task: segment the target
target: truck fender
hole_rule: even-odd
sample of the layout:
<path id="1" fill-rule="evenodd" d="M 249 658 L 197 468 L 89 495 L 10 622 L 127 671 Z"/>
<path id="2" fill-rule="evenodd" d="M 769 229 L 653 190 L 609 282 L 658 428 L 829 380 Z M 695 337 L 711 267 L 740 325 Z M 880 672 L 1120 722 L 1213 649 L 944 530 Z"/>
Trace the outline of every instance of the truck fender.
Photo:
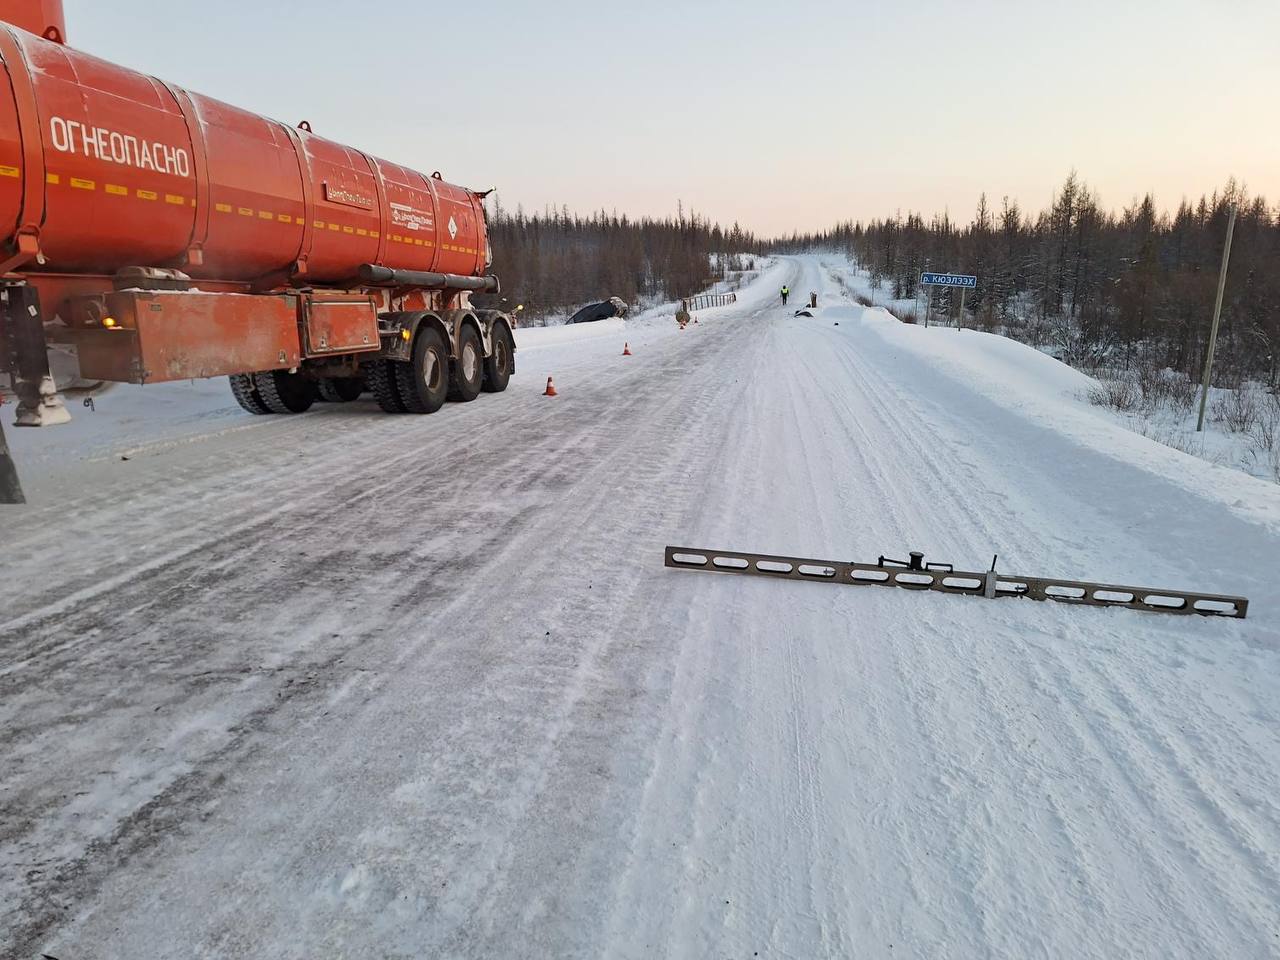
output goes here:
<path id="1" fill-rule="evenodd" d="M 482 330 L 482 338 L 485 345 L 485 353 L 487 357 L 492 355 L 493 330 L 498 327 L 504 328 L 510 336 L 513 355 L 516 349 L 514 334 L 514 327 L 507 315 L 498 310 L 482 310 L 476 311 Z"/>
<path id="2" fill-rule="evenodd" d="M 484 355 L 489 356 L 491 352 L 491 340 L 486 325 L 482 324 L 473 311 L 465 309 L 445 311 L 442 319 L 448 330 L 447 338 L 452 359 L 457 359 L 459 338 L 464 327 L 469 326 L 473 328 L 480 338 Z"/>
<path id="3" fill-rule="evenodd" d="M 429 311 L 411 311 L 382 314 L 379 319 L 382 332 L 382 349 L 376 358 L 404 362 L 408 362 L 412 356 L 412 346 L 418 331 L 424 325 L 437 329 L 453 355 L 455 340 L 449 328 L 441 317 Z M 403 331 L 408 331 L 408 338 L 403 335 Z"/>

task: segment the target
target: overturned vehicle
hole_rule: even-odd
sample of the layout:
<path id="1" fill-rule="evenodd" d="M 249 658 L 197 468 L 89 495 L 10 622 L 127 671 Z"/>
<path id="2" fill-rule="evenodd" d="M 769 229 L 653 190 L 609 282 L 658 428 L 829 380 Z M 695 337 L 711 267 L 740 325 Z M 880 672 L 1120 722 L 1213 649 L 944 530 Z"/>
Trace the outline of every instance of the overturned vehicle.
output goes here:
<path id="1" fill-rule="evenodd" d="M 572 324 L 592 322 L 612 318 L 625 318 L 629 310 L 629 306 L 622 300 L 616 297 L 612 297 L 607 300 L 584 306 L 571 316 L 567 323 Z"/>

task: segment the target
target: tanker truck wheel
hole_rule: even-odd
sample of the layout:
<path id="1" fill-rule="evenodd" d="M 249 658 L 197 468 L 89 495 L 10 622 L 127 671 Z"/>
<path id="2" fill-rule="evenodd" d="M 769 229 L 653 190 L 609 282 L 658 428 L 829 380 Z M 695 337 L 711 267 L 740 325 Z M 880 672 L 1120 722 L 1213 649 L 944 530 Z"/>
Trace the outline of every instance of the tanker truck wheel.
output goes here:
<path id="1" fill-rule="evenodd" d="M 237 374 L 229 376 L 231 391 L 235 399 L 244 410 L 256 415 L 266 415 L 272 412 L 263 401 L 256 388 L 253 376 L 248 374 Z"/>
<path id="2" fill-rule="evenodd" d="M 397 383 L 395 367 L 402 365 L 388 360 L 376 360 L 362 365 L 365 381 L 379 406 L 385 413 L 406 413 L 407 409 L 401 399 Z"/>
<path id="3" fill-rule="evenodd" d="M 271 412 L 282 414 L 302 413 L 309 409 L 315 401 L 317 396 L 315 383 L 299 374 L 285 371 L 267 371 L 254 374 L 254 381 L 257 392 L 264 404 Z"/>
<path id="4" fill-rule="evenodd" d="M 449 387 L 447 352 L 442 335 L 433 327 L 421 326 L 415 338 L 411 362 L 407 363 L 395 363 L 396 383 L 401 398 L 408 412 L 422 414 L 435 413 L 445 402 Z"/>
<path id="5" fill-rule="evenodd" d="M 453 365 L 450 387 L 450 397 L 465 402 L 475 400 L 481 392 L 485 365 L 482 346 L 479 336 L 471 326 L 464 326 L 459 336 L 457 359 Z"/>
<path id="6" fill-rule="evenodd" d="M 358 377 L 353 378 L 327 378 L 319 380 L 317 387 L 319 399 L 326 402 L 351 402 L 357 400 L 361 395 L 365 388 L 363 380 Z"/>
<path id="7" fill-rule="evenodd" d="M 492 333 L 493 350 L 491 356 L 485 360 L 483 390 L 487 392 L 496 393 L 504 391 L 507 387 L 512 373 L 514 347 L 511 334 L 503 324 L 495 324 Z"/>

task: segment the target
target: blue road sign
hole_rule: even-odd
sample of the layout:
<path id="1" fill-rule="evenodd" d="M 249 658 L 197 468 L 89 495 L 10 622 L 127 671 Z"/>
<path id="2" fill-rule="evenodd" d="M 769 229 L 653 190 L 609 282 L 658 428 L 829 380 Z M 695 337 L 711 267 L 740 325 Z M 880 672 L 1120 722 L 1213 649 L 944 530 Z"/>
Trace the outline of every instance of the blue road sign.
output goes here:
<path id="1" fill-rule="evenodd" d="M 971 275 L 943 274 L 926 272 L 921 275 L 921 285 L 969 288 L 976 288 L 978 277 Z"/>

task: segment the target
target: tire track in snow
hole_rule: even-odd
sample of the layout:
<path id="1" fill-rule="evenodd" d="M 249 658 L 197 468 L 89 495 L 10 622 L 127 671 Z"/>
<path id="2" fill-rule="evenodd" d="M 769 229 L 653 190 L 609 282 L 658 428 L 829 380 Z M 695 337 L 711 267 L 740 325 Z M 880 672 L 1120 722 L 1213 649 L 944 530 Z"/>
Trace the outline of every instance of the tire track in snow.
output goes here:
<path id="1" fill-rule="evenodd" d="M 830 952 L 833 938 L 842 939 L 842 917 L 820 906 L 824 891 L 838 885 L 822 852 L 823 838 L 831 833 L 830 812 L 825 800 L 821 775 L 815 758 L 821 738 L 804 706 L 808 674 L 798 644 L 812 642 L 807 638 L 789 635 L 785 638 L 786 714 L 791 741 L 791 753 L 796 772 L 794 825 L 803 829 L 806 849 L 792 854 L 791 860 L 811 864 L 803 901 L 792 908 L 798 919 L 811 920 L 817 927 L 815 936 L 798 927 L 790 932 L 792 943 L 816 943 L 823 952 Z M 809 436 L 815 425 L 804 384 L 798 382 L 793 368 L 784 383 L 785 410 L 799 455 L 796 461 L 802 483 L 787 490 L 817 522 L 814 532 L 822 543 L 829 540 L 822 493 L 830 490 L 830 474 L 819 478 L 813 466 L 822 445 Z M 783 348 L 779 343 L 779 326 L 771 330 L 775 353 Z"/>
<path id="2" fill-rule="evenodd" d="M 645 454 L 652 446 L 642 437 L 635 438 L 636 442 L 621 447 L 612 455 L 619 460 L 638 461 L 620 470 L 616 464 L 602 470 L 606 474 L 621 473 L 643 489 L 672 489 L 663 476 L 686 463 L 697 448 L 706 442 L 706 423 L 699 424 L 695 431 L 681 431 L 657 418 L 646 424 L 646 429 L 656 435 L 679 437 L 669 449 L 670 459 L 658 462 Z M 509 804 L 507 811 L 511 830 L 519 829 L 519 821 L 527 816 L 535 795 L 542 790 L 552 769 L 551 757 L 558 743 L 570 730 L 569 718 L 578 707 L 582 697 L 581 689 L 575 689 L 554 714 L 559 719 L 547 737 L 543 751 L 528 758 L 530 768 L 540 773 L 524 792 L 521 806 Z M 508 832 L 494 836 L 493 848 L 502 852 L 487 874 L 478 875 L 475 882 L 478 888 L 487 888 L 475 908 L 475 916 L 488 918 L 488 932 L 493 933 L 495 923 L 504 915 L 496 907 L 502 897 L 511 894 L 505 875 L 509 872 L 516 847 L 507 842 Z M 627 527 L 618 531 L 614 541 L 619 551 L 644 540 L 649 517 L 637 512 Z M 693 399 L 671 395 L 666 402 L 671 409 L 670 415 L 683 420 L 680 412 L 689 405 L 698 406 L 709 401 L 714 388 L 705 384 Z M 602 486 L 597 494 L 579 503 L 579 509 L 589 516 L 614 497 L 612 491 Z M 637 596 L 643 584 L 632 580 L 627 589 L 617 596 L 623 609 L 640 606 Z M 667 494 L 668 505 L 682 511 L 681 498 Z M 462 941 L 444 940 L 442 948 L 462 949 Z M 606 550 L 598 558 L 599 569 L 607 567 L 610 551 Z M 572 622 L 582 618 L 568 613 L 557 618 Z M 475 933 L 469 928 L 458 934 L 470 939 Z M 694 495 L 689 488 L 683 495 L 686 500 Z"/>
<path id="3" fill-rule="evenodd" d="M 1272 892 L 1276 882 L 1274 866 L 1270 863 L 1255 861 L 1251 863 L 1220 864 L 1217 872 L 1230 874 L 1239 869 L 1251 872 L 1262 886 L 1258 903 L 1266 902 L 1265 896 L 1274 896 Z M 1192 798 L 1201 797 L 1204 789 L 1181 769 L 1171 751 L 1163 757 L 1152 755 L 1157 762 L 1154 768 L 1180 775 L 1184 793 L 1188 792 Z M 1094 665 L 1090 665 L 1100 683 L 1092 686 L 1090 695 L 1096 703 L 1099 694 L 1114 686 L 1111 680 Z M 1126 716 L 1133 723 L 1141 718 L 1135 711 L 1133 699 L 1116 703 L 1113 716 Z M 1218 825 L 1212 823 L 1213 817 L 1210 809 L 1210 822 L 1197 825 L 1197 829 L 1177 831 L 1169 824 L 1169 833 L 1181 833 L 1187 837 L 1199 835 L 1204 828 L 1213 831 Z M 1124 763 L 1127 767 L 1131 765 L 1139 769 L 1153 770 L 1150 760 L 1143 762 L 1130 750 Z M 953 498 L 943 511 L 944 516 L 965 517 L 966 513 Z M 1033 553 L 1047 552 L 1048 544 L 1042 539 L 1039 544 L 1028 545 Z M 1239 837 L 1228 827 L 1225 831 L 1229 842 L 1239 843 Z M 1134 729 L 1150 736 L 1154 728 L 1137 724 Z M 1102 614 L 1108 619 L 1125 615 L 1121 610 L 1108 615 Z M 1083 708 L 1089 704 L 1089 697 L 1080 696 L 1080 704 Z M 977 498 L 981 502 L 986 500 L 985 495 Z M 1082 616 L 1098 612 L 1086 611 Z M 1001 531 L 1001 536 L 1007 536 L 1007 531 Z M 1256 761 L 1263 762 L 1260 756 Z"/>
<path id="4" fill-rule="evenodd" d="M 966 447 L 944 382 L 901 383 L 916 371 L 855 329 L 835 332 L 767 308 L 723 328 L 647 349 L 642 373 L 583 356 L 568 411 L 544 402 L 480 436 L 481 404 L 450 408 L 446 420 L 368 441 L 388 493 L 340 513 L 264 531 L 270 552 L 306 546 L 314 555 L 262 579 L 236 567 L 249 550 L 237 540 L 210 547 L 211 563 L 180 562 L 147 575 L 152 591 L 123 589 L 84 604 L 103 620 L 96 635 L 60 652 L 51 703 L 86 689 L 94 669 L 125 678 L 128 652 L 160 681 L 187 681 L 185 667 L 233 677 L 237 658 L 274 658 L 282 670 L 221 690 L 243 712 L 319 663 L 313 696 L 267 710 L 243 751 L 222 758 L 191 745 L 197 790 L 161 792 L 176 828 L 124 859 L 95 860 L 96 881 L 76 891 L 77 919 L 53 922 L 48 951 L 145 955 L 172 949 L 171 930 L 182 929 L 197 955 L 327 955 L 359 942 L 386 956 L 889 955 L 964 956 L 1266 955 L 1273 950 L 1269 848 L 1275 835 L 1271 689 L 1264 682 L 1212 683 L 1239 672 L 1230 637 L 1197 674 L 1174 672 L 1166 656 L 1194 657 L 1199 633 L 1137 614 L 672 572 L 656 567 L 660 538 L 821 556 L 922 546 L 960 560 L 991 547 L 1033 558 L 1089 556 L 1056 536 L 1071 509 L 1072 542 L 1119 552 L 1133 545 L 1079 498 L 1032 502 L 1011 487 L 1031 474 L 997 446 L 1003 419 Z M 158 662 L 154 634 L 129 643 L 130 617 L 156 632 L 189 630 L 218 605 L 248 606 L 259 632 L 250 640 L 215 634 L 231 661 Z M 195 507 L 153 482 L 154 511 L 216 545 L 220 515 L 211 515 L 217 453 L 187 451 Z M 326 577 L 317 585 L 345 597 L 337 616 L 361 627 L 334 644 L 306 619 L 326 598 L 299 590 L 328 563 L 359 569 L 347 586 Z M 268 459 L 271 492 L 320 493 L 320 458 Z M 60 642 L 94 625 L 68 611 L 45 624 Z M 90 497 L 80 521 L 106 542 L 109 517 Z M 397 540 L 388 502 L 402 507 L 416 537 Z M 441 491 L 487 485 L 459 511 Z M 178 689 L 169 699 L 196 714 L 204 703 Z M 119 723 L 124 734 L 149 728 L 142 714 Z M 146 532 L 146 510 L 133 503 L 123 509 Z M 50 723 L 48 745 L 72 741 Z M 1237 839 L 1262 857 L 1241 859 Z"/>
<path id="5" fill-rule="evenodd" d="M 631 449 L 620 444 L 610 457 L 598 459 L 589 470 L 578 472 L 566 464 L 562 467 L 553 466 L 544 479 L 544 485 L 564 484 L 560 495 L 572 496 L 573 488 L 589 485 L 598 477 L 617 469 L 616 463 L 622 458 L 638 461 L 651 472 L 662 463 L 645 456 L 646 446 L 642 443 Z M 635 411 L 651 400 L 652 396 L 638 394 L 632 398 L 626 394 L 613 410 L 608 410 L 584 424 L 586 433 L 597 438 L 603 437 L 614 423 L 632 423 L 637 419 Z M 402 594 L 428 596 L 440 573 L 456 573 L 462 568 L 454 555 L 437 569 L 429 568 L 419 572 L 419 579 L 398 585 Z M 425 477 L 415 484 L 394 479 L 387 482 L 400 483 L 397 502 L 410 502 L 429 493 L 433 478 Z M 325 522 L 325 516 L 313 517 L 309 534 L 307 526 L 272 531 L 270 539 L 285 541 L 301 536 L 315 536 Z M 484 474 L 493 459 L 509 460 L 504 449 L 497 448 L 488 461 L 483 458 L 471 462 L 470 467 Z M 561 520 L 553 514 L 541 518 L 541 536 L 552 536 Z M 259 539 L 231 545 L 233 552 L 258 551 L 263 548 Z M 725 345 L 716 346 L 713 341 L 711 348 L 703 347 L 704 355 L 698 359 L 703 363 L 714 363 L 716 349 L 725 350 Z M 139 591 L 155 590 L 154 580 L 162 574 L 171 575 L 173 571 L 157 570 L 149 584 L 144 580 L 139 581 Z M 673 424 L 660 422 L 649 431 L 671 434 Z M 117 593 L 109 599 L 117 607 L 125 599 Z M 673 409 L 678 405 L 676 397 L 664 400 L 666 406 Z M 510 485 L 516 485 L 517 463 L 510 473 Z M 688 366 L 696 361 L 677 358 L 672 363 Z M 183 571 L 183 587 L 188 590 L 192 584 L 186 578 L 188 573 Z M 660 371 L 664 366 L 659 356 L 657 366 Z M 595 502 L 601 502 L 605 494 L 598 494 Z M 654 387 L 648 393 L 657 394 L 660 388 Z M 496 479 L 501 479 L 501 473 L 489 475 Z M 704 384 L 702 388 L 704 395 L 710 388 Z M 404 454 L 403 459 L 412 458 L 415 454 Z M 271 596 L 262 596 L 263 601 L 270 602 Z M 483 550 L 483 542 L 475 544 Z M 209 596 L 201 589 L 201 596 Z M 403 570 L 396 575 L 403 577 Z"/>
<path id="6" fill-rule="evenodd" d="M 1177 765 L 1170 752 L 1158 744 L 1159 735 L 1134 712 L 1131 704 L 1105 695 L 1112 682 L 1084 658 L 1065 655 L 1062 651 L 1041 646 L 1037 648 L 1052 666 L 1051 677 L 1068 691 L 1067 702 L 1080 717 L 1096 755 L 1104 758 L 1115 780 L 1126 785 L 1131 807 L 1113 810 L 1107 821 L 1127 825 L 1146 818 L 1151 826 L 1141 834 L 1134 833 L 1135 854 L 1147 864 L 1143 877 L 1161 877 L 1162 896 L 1184 903 L 1180 921 L 1186 933 L 1194 933 L 1207 950 L 1223 936 L 1209 936 L 1203 925 L 1224 923 L 1230 927 L 1240 948 L 1245 950 L 1253 928 L 1252 919 L 1259 909 L 1269 910 L 1278 922 L 1276 870 L 1232 826 L 1221 810 L 1207 801 L 1202 786 Z M 1246 903 L 1231 888 L 1243 883 L 1249 888 Z M 1163 850 L 1153 850 L 1145 840 L 1159 837 Z M 1217 878 L 1231 878 L 1230 887 Z"/>
<path id="7" fill-rule="evenodd" d="M 751 650 L 741 651 L 742 660 L 726 660 L 721 637 L 734 626 L 732 620 L 695 601 L 715 587 L 695 581 L 672 581 L 674 594 L 695 597 L 685 616 L 686 627 L 673 664 L 649 679 L 652 686 L 668 691 L 652 751 L 646 758 L 647 773 L 636 801 L 636 814 L 628 829 L 625 861 L 619 865 L 604 930 L 605 954 L 626 957 L 650 957 L 655 949 L 668 954 L 676 944 L 697 942 L 709 949 L 708 934 L 697 922 L 706 914 L 707 903 L 683 900 L 661 902 L 674 891 L 706 889 L 708 877 L 717 876 L 709 856 L 708 837 L 718 825 L 707 825 L 707 816 L 729 816 L 725 829 L 736 837 L 745 828 L 740 804 L 715 805 L 708 797 L 714 785 L 707 777 L 717 759 L 714 738 L 737 728 L 732 721 L 704 732 L 702 728 L 715 720 L 709 712 L 707 683 L 721 669 L 727 672 L 725 687 L 736 679 L 744 685 L 738 695 L 741 702 L 757 702 Z M 727 492 L 704 488 L 705 511 L 693 521 L 690 535 L 713 538 L 739 514 L 743 466 L 754 462 L 761 444 L 758 420 L 760 373 L 769 366 L 764 348 L 764 330 L 751 341 L 752 366 L 742 372 L 744 398 L 707 472 L 708 486 L 727 485 Z M 665 883 L 655 890 L 651 882 L 655 861 L 662 864 Z M 757 764 L 754 752 L 746 753 L 746 775 L 754 777 Z M 733 713 L 738 700 L 726 702 L 717 693 L 717 703 Z M 749 892 L 736 891 L 739 900 L 753 901 Z M 766 311 L 759 311 L 751 319 L 757 323 Z"/>
<path id="8" fill-rule="evenodd" d="M 869 402 L 878 404 L 878 411 L 884 422 L 902 442 L 900 446 L 918 457 L 919 461 L 928 464 L 932 482 L 927 484 L 930 496 L 929 503 L 916 502 L 923 512 L 936 511 L 939 515 L 961 520 L 951 526 L 953 549 L 972 543 L 977 533 L 987 534 L 990 542 L 1010 543 L 1010 535 L 1027 544 L 1033 554 L 1047 551 L 1048 543 L 1042 538 L 1033 536 L 1028 542 L 1025 529 L 1019 530 L 1016 523 L 1002 522 L 998 531 L 989 523 L 975 522 L 972 513 L 955 493 L 959 486 L 952 488 L 957 479 L 971 480 L 963 469 L 955 473 L 951 470 L 941 471 L 940 464 L 950 458 L 953 470 L 956 465 L 946 442 L 936 444 L 927 450 L 921 445 L 915 432 L 905 429 L 902 418 L 890 403 L 879 400 L 879 390 L 863 390 Z M 1073 840 L 1068 834 L 1078 866 L 1086 878 L 1090 873 L 1077 838 Z M 815 358 L 825 356 L 821 351 L 803 351 L 818 378 L 824 372 Z M 928 609 L 925 620 L 932 620 L 934 611 L 939 609 L 922 597 Z M 857 379 L 860 387 L 875 380 L 873 375 Z M 895 515 L 893 525 L 901 529 L 901 515 Z M 939 635 L 946 637 L 950 632 L 940 623 Z M 984 490 L 975 499 L 984 503 L 988 491 Z M 886 457 L 878 457 L 879 464 L 886 470 Z M 862 373 L 870 373 L 869 366 L 864 364 Z M 900 497 L 900 504 L 913 502 Z M 965 601 L 957 599 L 943 602 L 960 603 Z M 991 703 L 989 692 L 984 698 Z M 906 683 L 905 669 L 902 675 Z M 841 353 L 837 348 L 832 353 Z M 1095 894 L 1093 902 L 1098 902 Z"/>

